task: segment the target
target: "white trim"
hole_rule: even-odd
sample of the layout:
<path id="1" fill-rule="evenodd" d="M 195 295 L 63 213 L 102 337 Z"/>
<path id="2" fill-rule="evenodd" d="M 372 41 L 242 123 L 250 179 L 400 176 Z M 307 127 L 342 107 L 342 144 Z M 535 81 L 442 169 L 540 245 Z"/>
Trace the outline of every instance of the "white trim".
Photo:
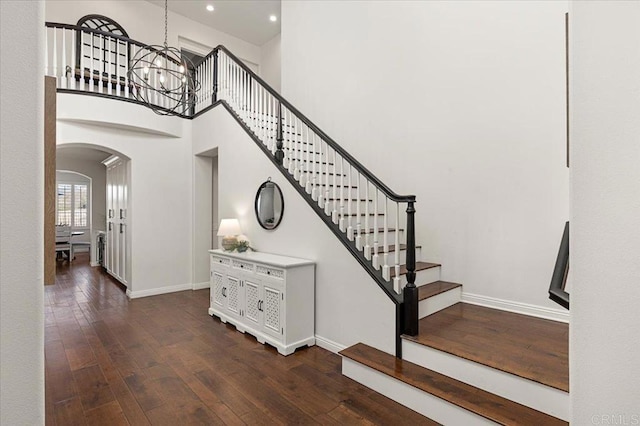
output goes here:
<path id="1" fill-rule="evenodd" d="M 501 310 L 551 320 L 565 323 L 569 323 L 569 312 L 565 310 L 550 308 L 529 304 L 468 293 L 462 292 L 462 302 Z"/>
<path id="2" fill-rule="evenodd" d="M 495 423 L 474 413 L 392 377 L 343 356 L 342 363 L 342 374 L 395 401 L 439 423 L 450 425 L 495 425 Z"/>
<path id="3" fill-rule="evenodd" d="M 180 49 L 184 49 L 192 53 L 195 53 L 203 57 L 209 54 L 213 49 L 213 48 L 209 46 L 190 39 L 182 36 L 178 36 L 178 44 Z"/>
<path id="4" fill-rule="evenodd" d="M 208 281 L 205 282 L 195 283 L 192 284 L 192 290 L 198 290 L 208 288 L 210 288 L 210 282 Z"/>
<path id="5" fill-rule="evenodd" d="M 337 353 L 343 350 L 347 347 L 331 340 L 315 334 L 316 345 L 324 349 L 334 353 Z"/>
<path id="6" fill-rule="evenodd" d="M 193 284 L 188 283 L 186 284 L 182 284 L 150 289 L 146 290 L 134 291 L 127 290 L 127 296 L 131 299 L 139 298 L 170 293 L 188 290 L 192 290 Z"/>
<path id="7" fill-rule="evenodd" d="M 92 261 L 91 260 L 90 265 L 91 267 L 95 267 L 100 266 L 99 263 Z"/>
<path id="8" fill-rule="evenodd" d="M 567 392 L 484 365 L 411 341 L 402 339 L 403 359 L 494 394 L 558 418 L 568 421 L 570 416 L 570 396 Z"/>

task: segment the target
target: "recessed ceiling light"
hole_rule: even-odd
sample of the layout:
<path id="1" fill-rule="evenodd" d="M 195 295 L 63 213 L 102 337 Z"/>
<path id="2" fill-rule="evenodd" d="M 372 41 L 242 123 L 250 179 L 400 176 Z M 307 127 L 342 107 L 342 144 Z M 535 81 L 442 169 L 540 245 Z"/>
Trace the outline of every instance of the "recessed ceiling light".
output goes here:
<path id="1" fill-rule="evenodd" d="M 275 15 L 270 15 L 269 20 L 272 22 L 276 22 L 277 20 L 277 16 Z"/>
<path id="2" fill-rule="evenodd" d="M 206 9 L 211 12 L 214 11 L 214 6 L 210 4 L 206 6 Z"/>

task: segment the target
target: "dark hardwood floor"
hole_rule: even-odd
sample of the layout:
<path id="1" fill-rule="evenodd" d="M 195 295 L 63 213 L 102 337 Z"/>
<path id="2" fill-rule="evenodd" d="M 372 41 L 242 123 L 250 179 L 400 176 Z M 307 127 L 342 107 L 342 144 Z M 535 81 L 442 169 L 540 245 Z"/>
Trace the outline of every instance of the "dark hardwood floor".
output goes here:
<path id="1" fill-rule="evenodd" d="M 99 268 L 90 268 L 87 255 L 79 254 L 73 263 L 58 264 L 55 285 L 45 287 L 45 365 L 46 425 L 105 425 L 266 424 L 437 424 L 341 375 L 340 357 L 318 347 L 302 349 L 287 357 L 280 356 L 273 348 L 257 343 L 253 337 L 237 332 L 235 328 L 207 315 L 209 290 L 187 291 L 128 301 L 122 288 Z"/>

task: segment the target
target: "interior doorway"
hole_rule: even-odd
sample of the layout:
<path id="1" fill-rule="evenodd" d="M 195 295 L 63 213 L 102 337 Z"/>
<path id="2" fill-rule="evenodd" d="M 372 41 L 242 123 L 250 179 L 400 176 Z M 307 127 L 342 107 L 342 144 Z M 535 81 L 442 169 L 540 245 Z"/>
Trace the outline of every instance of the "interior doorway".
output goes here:
<path id="1" fill-rule="evenodd" d="M 204 288 L 209 286 L 209 249 L 218 248 L 218 242 L 217 231 L 219 223 L 218 204 L 218 149 L 213 149 L 194 155 L 194 211 L 193 234 L 193 277 L 194 289 Z"/>

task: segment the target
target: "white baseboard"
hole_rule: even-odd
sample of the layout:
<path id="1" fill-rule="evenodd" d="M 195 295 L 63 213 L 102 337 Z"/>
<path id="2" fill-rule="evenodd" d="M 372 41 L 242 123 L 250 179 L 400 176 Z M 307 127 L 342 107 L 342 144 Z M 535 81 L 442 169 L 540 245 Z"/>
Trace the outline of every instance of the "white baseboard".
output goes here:
<path id="1" fill-rule="evenodd" d="M 186 284 L 182 284 L 150 289 L 146 290 L 134 291 L 127 290 L 127 296 L 131 299 L 139 298 L 170 293 L 188 290 L 192 290 L 193 284 L 188 283 Z"/>
<path id="2" fill-rule="evenodd" d="M 208 281 L 204 282 L 198 283 L 193 283 L 192 288 L 192 290 L 198 290 L 208 288 L 210 288 L 210 282 Z"/>
<path id="3" fill-rule="evenodd" d="M 565 323 L 569 323 L 569 312 L 565 310 L 550 308 L 529 304 L 468 293 L 462 292 L 462 302 L 482 306 L 506 311 Z"/>
<path id="4" fill-rule="evenodd" d="M 315 335 L 316 345 L 324 349 L 334 353 L 337 353 L 346 348 L 346 346 L 340 344 L 329 339 L 327 339 L 318 335 Z"/>

